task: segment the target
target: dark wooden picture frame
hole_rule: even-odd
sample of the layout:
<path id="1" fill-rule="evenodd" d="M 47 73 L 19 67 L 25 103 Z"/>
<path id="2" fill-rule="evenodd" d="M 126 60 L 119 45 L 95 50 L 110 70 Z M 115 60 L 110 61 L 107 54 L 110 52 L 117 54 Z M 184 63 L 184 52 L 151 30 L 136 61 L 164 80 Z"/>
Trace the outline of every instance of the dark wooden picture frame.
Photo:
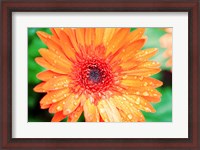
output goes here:
<path id="1" fill-rule="evenodd" d="M 89 0 L 82 1 L 80 0 L 7 0 L 1 2 L 1 32 L 0 67 L 0 81 L 1 85 L 0 94 L 1 95 L 0 102 L 0 129 L 1 149 L 15 149 L 30 148 L 34 149 L 38 148 L 43 149 L 47 148 L 62 149 L 105 149 L 103 148 L 112 149 L 176 149 L 180 148 L 185 150 L 190 149 L 195 150 L 200 149 L 200 113 L 199 96 L 198 89 L 199 91 L 198 78 L 200 73 L 199 68 L 199 26 L 199 18 L 200 0 L 139 0 L 141 1 L 133 0 L 95 0 L 97 1 Z M 189 63 L 188 67 L 189 83 L 188 112 L 189 120 L 188 124 L 189 128 L 188 138 L 163 138 L 165 139 L 157 138 L 149 139 L 145 138 L 111 139 L 113 138 L 91 139 L 86 138 L 82 139 L 78 138 L 73 139 L 71 138 L 50 139 L 22 138 L 12 138 L 12 75 L 12 12 L 76 12 L 150 12 L 188 12 L 189 38 L 188 36 L 189 42 L 189 56 L 188 54 Z"/>

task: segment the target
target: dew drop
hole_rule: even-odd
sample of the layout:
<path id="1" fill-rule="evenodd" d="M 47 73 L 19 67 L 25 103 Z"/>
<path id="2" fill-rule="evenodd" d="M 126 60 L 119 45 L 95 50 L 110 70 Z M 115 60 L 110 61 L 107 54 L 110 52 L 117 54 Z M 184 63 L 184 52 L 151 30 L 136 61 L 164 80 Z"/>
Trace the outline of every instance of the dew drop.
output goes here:
<path id="1" fill-rule="evenodd" d="M 142 76 L 138 78 L 141 80 L 143 80 L 144 77 Z"/>
<path id="2" fill-rule="evenodd" d="M 144 92 L 143 95 L 145 96 L 149 96 L 148 92 Z"/>
<path id="3" fill-rule="evenodd" d="M 67 87 L 68 87 L 68 83 L 67 85 L 66 83 L 62 86 Z"/>
<path id="4" fill-rule="evenodd" d="M 140 104 L 140 98 L 138 97 L 135 102 L 136 104 Z"/>
<path id="5" fill-rule="evenodd" d="M 108 122 L 108 119 L 103 120 L 106 122 Z"/>
<path id="6" fill-rule="evenodd" d="M 73 105 L 76 106 L 77 104 L 77 102 L 74 102 Z"/>
<path id="7" fill-rule="evenodd" d="M 54 103 L 58 101 L 56 99 L 52 99 L 53 104 Z"/>
<path id="8" fill-rule="evenodd" d="M 58 111 L 62 110 L 61 106 L 59 106 L 56 108 L 57 110 Z"/>
<path id="9" fill-rule="evenodd" d="M 101 108 L 100 111 L 102 113 L 106 112 L 105 111 L 105 110 Z"/>
<path id="10" fill-rule="evenodd" d="M 141 92 L 136 92 L 137 95 L 141 94 L 139 93 Z"/>
<path id="11" fill-rule="evenodd" d="M 129 114 L 128 117 L 130 119 L 134 118 L 133 117 L 132 114 Z"/>
<path id="12" fill-rule="evenodd" d="M 151 109 L 147 108 L 145 108 L 146 111 L 151 112 Z"/>
<path id="13" fill-rule="evenodd" d="M 144 86 L 147 86 L 149 84 L 146 82 L 145 81 Z"/>
<path id="14" fill-rule="evenodd" d="M 70 109 L 66 109 L 65 112 L 67 114 L 68 114 L 72 111 Z"/>
<path id="15" fill-rule="evenodd" d="M 125 79 L 129 76 L 125 75 L 121 78 Z"/>

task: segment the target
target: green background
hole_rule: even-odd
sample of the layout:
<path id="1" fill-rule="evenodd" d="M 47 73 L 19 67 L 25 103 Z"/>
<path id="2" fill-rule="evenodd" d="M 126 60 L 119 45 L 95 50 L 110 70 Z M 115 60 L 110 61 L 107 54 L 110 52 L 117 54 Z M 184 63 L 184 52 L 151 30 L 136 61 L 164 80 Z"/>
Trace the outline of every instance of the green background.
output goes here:
<path id="1" fill-rule="evenodd" d="M 161 102 L 153 104 L 154 108 L 156 109 L 156 113 L 149 113 L 143 112 L 144 115 L 147 122 L 171 122 L 172 120 L 172 77 L 171 68 L 167 67 L 166 68 L 165 62 L 166 64 L 167 59 L 163 57 L 163 53 L 166 49 L 165 48 L 161 48 L 160 45 L 159 41 L 160 37 L 166 33 L 162 28 L 146 28 L 145 34 L 148 38 L 148 40 L 143 49 L 150 48 L 157 48 L 159 49 L 158 53 L 151 59 L 158 61 L 162 64 L 161 67 L 162 71 L 159 73 L 153 76 L 155 78 L 160 80 L 164 83 L 162 87 L 156 89 L 162 93 Z M 33 89 L 37 84 L 41 82 L 41 81 L 36 78 L 36 74 L 44 70 L 44 69 L 35 62 L 35 58 L 39 56 L 38 49 L 41 48 L 46 48 L 46 45 L 40 40 L 36 34 L 37 31 L 43 31 L 48 33 L 51 34 L 49 28 L 28 28 L 28 122 L 50 122 L 53 115 L 48 113 L 48 109 L 40 109 L 39 103 L 40 99 L 46 94 L 37 93 L 33 91 Z M 83 113 L 79 120 L 80 122 L 84 121 L 84 120 Z M 131 31 L 135 30 L 135 28 L 131 28 Z M 65 121 L 67 120 L 62 120 Z"/>

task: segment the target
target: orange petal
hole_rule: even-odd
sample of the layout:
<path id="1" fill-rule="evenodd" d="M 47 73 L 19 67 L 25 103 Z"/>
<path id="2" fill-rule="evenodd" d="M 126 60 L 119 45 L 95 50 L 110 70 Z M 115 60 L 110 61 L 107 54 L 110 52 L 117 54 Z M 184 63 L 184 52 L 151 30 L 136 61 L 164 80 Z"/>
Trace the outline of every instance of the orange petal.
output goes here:
<path id="1" fill-rule="evenodd" d="M 120 109 L 118 109 L 119 112 L 122 119 L 122 122 L 130 122 L 130 120 L 126 114 L 124 113 L 125 112 Z"/>
<path id="2" fill-rule="evenodd" d="M 155 98 L 160 97 L 162 96 L 160 92 L 159 92 L 155 89 L 151 87 L 145 87 L 141 88 L 139 86 L 139 88 L 137 87 L 127 86 L 126 93 L 127 91 L 127 94 L 133 95 L 131 94 L 142 96 L 147 97 L 151 96 L 149 97 L 157 97 Z"/>
<path id="3" fill-rule="evenodd" d="M 40 31 L 38 31 L 37 34 L 44 43 L 46 44 L 48 48 L 59 56 L 65 58 L 65 56 L 63 52 L 62 53 L 62 48 L 59 46 L 60 44 L 58 39 L 44 32 Z"/>
<path id="4" fill-rule="evenodd" d="M 40 107 L 42 109 L 46 109 L 50 107 L 52 105 L 48 104 L 50 105 L 45 105 L 41 104 Z"/>
<path id="5" fill-rule="evenodd" d="M 44 44 L 46 44 L 47 40 L 52 38 L 52 36 L 42 31 L 38 31 L 37 34 L 40 39 L 41 39 Z"/>
<path id="6" fill-rule="evenodd" d="M 142 48 L 146 41 L 146 40 L 146 39 L 144 38 L 134 41 L 127 46 L 125 46 L 120 49 L 114 53 L 110 59 L 112 59 L 112 61 L 121 60 L 122 60 L 122 63 L 125 63 L 121 65 L 126 65 L 126 64 L 131 62 L 128 60 L 132 60 L 130 61 L 133 62 L 133 58 L 134 58 L 136 53 Z"/>
<path id="7" fill-rule="evenodd" d="M 130 43 L 141 38 L 142 38 L 143 35 L 145 31 L 145 28 L 139 28 L 131 32 L 130 33 L 127 38 L 127 43 Z"/>
<path id="8" fill-rule="evenodd" d="M 94 36 L 95 32 L 94 34 L 94 28 L 86 28 L 85 31 L 85 45 L 88 46 L 92 45 L 93 42 L 94 44 Z"/>
<path id="9" fill-rule="evenodd" d="M 111 40 L 107 46 L 106 56 L 107 55 L 111 53 L 111 52 L 114 53 L 120 48 L 123 46 L 126 39 L 126 37 L 128 34 L 130 30 L 129 28 L 123 28 L 119 30 Z"/>
<path id="10" fill-rule="evenodd" d="M 156 103 L 160 102 L 161 98 L 159 97 L 154 97 L 146 96 L 142 96 L 144 99 L 150 102 Z"/>
<path id="11" fill-rule="evenodd" d="M 83 107 L 82 106 L 78 106 L 80 107 L 77 107 L 75 111 L 70 114 L 69 114 L 67 122 L 74 122 L 78 121 L 78 120 L 80 117 L 83 111 Z"/>
<path id="12" fill-rule="evenodd" d="M 128 71 L 123 71 L 123 74 L 129 75 L 142 76 L 147 77 L 158 73 L 162 70 L 158 68 L 159 69 L 155 68 L 157 69 L 151 68 L 135 68 L 137 69 L 132 69 Z"/>
<path id="13" fill-rule="evenodd" d="M 49 79 L 57 77 L 61 75 L 61 74 L 56 73 L 49 70 L 48 70 L 41 72 L 37 74 L 37 78 L 43 81 L 48 81 Z"/>
<path id="14" fill-rule="evenodd" d="M 100 100 L 98 103 L 98 105 L 101 107 L 98 107 L 99 111 L 101 116 L 105 122 L 109 121 L 110 122 L 121 122 L 121 118 L 119 113 L 113 102 L 108 100 Z M 105 113 L 107 114 L 107 118 L 104 117 Z M 104 120 L 104 118 L 107 119 L 109 120 Z"/>
<path id="15" fill-rule="evenodd" d="M 64 29 L 62 28 L 50 28 L 50 29 L 54 36 L 55 36 L 60 39 L 60 31 Z"/>
<path id="16" fill-rule="evenodd" d="M 76 38 L 75 34 L 73 30 L 69 28 L 64 28 L 64 32 L 66 33 L 70 40 L 72 44 L 74 49 L 75 49 L 76 52 L 80 52 L 77 41 L 76 42 Z"/>
<path id="17" fill-rule="evenodd" d="M 105 30 L 103 39 L 103 43 L 106 47 L 108 45 L 113 36 L 116 32 L 116 28 L 105 28 Z"/>
<path id="18" fill-rule="evenodd" d="M 55 37 L 58 38 L 59 38 L 57 33 L 55 29 L 56 28 L 50 28 L 50 30 Z"/>
<path id="19" fill-rule="evenodd" d="M 88 100 L 84 103 L 84 107 L 83 105 L 85 120 L 88 122 L 99 122 L 100 117 L 99 114 L 99 113 L 96 106 L 92 103 L 91 104 L 90 100 Z"/>
<path id="20" fill-rule="evenodd" d="M 103 121 L 106 122 L 110 122 L 110 120 L 108 115 L 104 108 L 104 107 L 99 101 L 97 107 L 100 114 L 100 119 L 101 117 Z"/>
<path id="21" fill-rule="evenodd" d="M 49 113 L 56 113 L 63 110 L 64 104 L 65 104 L 65 100 L 65 99 L 52 104 L 49 108 Z"/>
<path id="22" fill-rule="evenodd" d="M 43 86 L 43 90 L 44 89 L 49 91 L 50 90 L 55 90 L 62 89 L 68 87 L 68 85 L 69 81 L 67 80 L 69 80 L 68 77 L 64 76 L 58 76 L 60 77 L 52 78 L 46 82 Z"/>
<path id="23" fill-rule="evenodd" d="M 43 82 L 39 83 L 39 84 L 35 86 L 33 90 L 36 92 L 42 92 L 40 93 L 47 92 L 43 87 L 43 86 L 45 83 L 46 82 Z"/>
<path id="24" fill-rule="evenodd" d="M 58 56 L 62 58 L 66 59 L 66 57 L 63 51 L 62 52 L 62 47 L 61 47 L 59 42 L 59 45 L 55 43 L 55 42 L 51 40 L 47 40 L 46 45 L 47 45 L 49 50 L 53 52 Z"/>
<path id="25" fill-rule="evenodd" d="M 65 72 L 55 67 L 54 67 L 50 64 L 43 58 L 42 57 L 39 57 L 35 58 L 35 61 L 41 66 L 54 72 L 61 73 L 61 74 L 65 74 Z"/>
<path id="26" fill-rule="evenodd" d="M 145 120 L 144 117 L 140 111 L 133 106 L 134 105 L 129 102 L 129 101 L 122 97 L 115 96 L 115 97 L 110 100 L 115 104 L 117 108 L 121 109 L 127 116 L 131 122 L 145 121 L 143 120 Z"/>
<path id="27" fill-rule="evenodd" d="M 163 83 L 160 81 L 153 78 L 147 77 L 136 76 L 132 75 L 133 76 L 129 75 L 127 76 L 126 74 L 121 81 L 121 84 L 124 86 L 140 87 L 145 87 L 147 86 L 154 87 L 154 88 L 162 86 Z"/>
<path id="28" fill-rule="evenodd" d="M 151 49 L 147 49 L 139 51 L 135 56 L 134 59 L 142 61 L 147 60 L 156 54 L 158 50 L 157 48 L 149 48 Z"/>
<path id="29" fill-rule="evenodd" d="M 68 115 L 74 111 L 79 105 L 80 103 L 80 98 L 82 98 L 76 95 L 70 95 L 65 101 L 64 107 L 63 114 Z"/>
<path id="30" fill-rule="evenodd" d="M 51 122 L 59 122 L 66 118 L 65 114 L 64 116 L 61 110 L 60 112 L 57 112 L 52 119 Z"/>
<path id="31" fill-rule="evenodd" d="M 127 100 L 133 104 L 135 108 L 148 112 L 156 112 L 156 111 L 149 102 L 150 101 L 145 100 L 143 97 L 132 95 L 127 95 L 129 96 L 125 96 Z"/>
<path id="32" fill-rule="evenodd" d="M 167 61 L 166 65 L 167 67 L 172 66 L 172 58 L 171 58 Z"/>
<path id="33" fill-rule="evenodd" d="M 74 60 L 75 58 L 75 51 L 69 37 L 67 35 L 63 30 L 62 32 L 61 30 L 60 35 L 61 44 L 63 51 L 69 60 Z"/>
<path id="34" fill-rule="evenodd" d="M 67 97 L 70 93 L 69 94 L 69 89 L 67 88 L 63 89 L 50 92 L 45 95 L 40 102 L 40 104 L 44 104 L 47 105 L 53 103 L 55 103 Z"/>
<path id="35" fill-rule="evenodd" d="M 85 36 L 85 29 L 83 28 L 76 28 L 75 31 L 76 37 L 78 44 L 81 44 L 79 45 L 84 46 L 85 44 L 85 38 L 84 40 Z"/>
<path id="36" fill-rule="evenodd" d="M 95 42 L 94 40 L 95 47 L 96 47 L 102 44 L 104 35 L 105 28 L 95 28 Z"/>
<path id="37" fill-rule="evenodd" d="M 146 61 L 148 62 L 141 63 L 141 64 L 136 67 L 138 68 L 158 68 L 162 65 L 158 62 L 154 61 Z"/>
<path id="38" fill-rule="evenodd" d="M 40 51 L 39 52 L 47 62 L 48 62 L 54 67 L 59 68 L 57 69 L 64 71 L 62 72 L 69 73 L 71 70 L 71 64 L 65 59 L 61 58 L 52 52 L 46 49 L 42 48 L 38 50 Z"/>

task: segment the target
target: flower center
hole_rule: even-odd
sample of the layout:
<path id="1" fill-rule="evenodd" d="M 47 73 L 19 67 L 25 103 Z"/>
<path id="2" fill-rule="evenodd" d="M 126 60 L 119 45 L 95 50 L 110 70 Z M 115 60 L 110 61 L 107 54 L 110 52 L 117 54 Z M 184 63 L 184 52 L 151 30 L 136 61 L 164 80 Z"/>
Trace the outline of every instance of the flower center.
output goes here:
<path id="1" fill-rule="evenodd" d="M 109 89 L 111 86 L 113 82 L 113 74 L 112 74 L 110 66 L 103 60 L 102 60 L 95 58 L 88 58 L 82 60 L 75 65 L 73 71 L 73 80 L 75 80 L 77 85 L 81 86 L 83 90 L 93 94 L 96 93 L 101 93 Z"/>
<path id="2" fill-rule="evenodd" d="M 94 83 L 98 83 L 101 82 L 102 78 L 102 73 L 100 69 L 96 67 L 96 68 L 89 67 L 90 71 L 89 72 L 89 78 L 88 79 Z"/>

